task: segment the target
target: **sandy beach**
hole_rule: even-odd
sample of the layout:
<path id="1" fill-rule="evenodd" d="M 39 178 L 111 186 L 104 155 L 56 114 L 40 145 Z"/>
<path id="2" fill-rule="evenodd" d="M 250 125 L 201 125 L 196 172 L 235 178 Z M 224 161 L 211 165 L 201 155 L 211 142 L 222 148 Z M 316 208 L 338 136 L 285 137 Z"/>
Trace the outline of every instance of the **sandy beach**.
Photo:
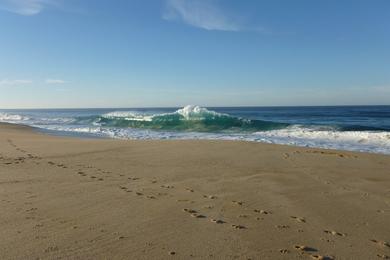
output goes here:
<path id="1" fill-rule="evenodd" d="M 52 136 L 36 132 L 32 128 L 0 123 L 0 259 L 388 259 L 390 255 L 390 156 L 235 141 L 133 141 Z"/>

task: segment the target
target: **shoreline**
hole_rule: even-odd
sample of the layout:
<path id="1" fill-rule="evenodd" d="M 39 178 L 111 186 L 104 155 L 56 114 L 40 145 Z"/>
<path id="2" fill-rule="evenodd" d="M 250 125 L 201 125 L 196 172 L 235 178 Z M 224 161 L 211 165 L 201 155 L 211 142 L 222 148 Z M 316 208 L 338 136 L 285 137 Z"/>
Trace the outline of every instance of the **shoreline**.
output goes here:
<path id="1" fill-rule="evenodd" d="M 0 201 L 1 213 L 0 259 L 50 259 L 57 258 L 85 259 L 308 259 L 322 256 L 326 259 L 379 259 L 390 255 L 388 226 L 390 226 L 390 157 L 386 155 L 299 147 L 241 141 L 181 140 L 127 140 L 62 137 L 36 132 L 31 127 L 0 123 Z"/>
<path id="2" fill-rule="evenodd" d="M 251 143 L 267 145 L 285 146 L 288 147 L 309 149 L 318 150 L 328 151 L 332 152 L 349 153 L 354 153 L 376 155 L 382 155 L 389 156 L 390 154 L 386 153 L 362 151 L 343 150 L 343 149 L 326 148 L 310 146 L 303 146 L 292 144 L 271 143 L 267 142 L 260 141 L 246 140 L 238 140 L 216 139 L 190 139 L 192 138 L 184 139 L 178 139 L 174 138 L 170 139 L 152 139 L 154 138 L 146 139 L 115 138 L 103 135 L 98 135 L 90 133 L 68 131 L 52 130 L 21 124 L 4 122 L 0 122 L 0 128 L 3 124 L 4 126 L 11 125 L 15 126 L 28 129 L 33 132 L 40 134 L 56 137 L 64 137 L 82 139 L 102 140 L 106 140 L 129 141 L 129 142 L 134 141 L 148 142 L 159 141 L 171 141 L 194 142 L 198 141 L 211 142 L 226 142 Z"/>

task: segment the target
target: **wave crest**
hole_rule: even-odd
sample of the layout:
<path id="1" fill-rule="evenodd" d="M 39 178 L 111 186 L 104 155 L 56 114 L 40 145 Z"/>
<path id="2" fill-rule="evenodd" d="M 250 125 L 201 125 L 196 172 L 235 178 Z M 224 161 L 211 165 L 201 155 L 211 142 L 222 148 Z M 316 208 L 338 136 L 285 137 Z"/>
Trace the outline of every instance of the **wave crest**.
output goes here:
<path id="1" fill-rule="evenodd" d="M 157 130 L 167 130 L 188 131 L 209 132 L 232 131 L 259 131 L 279 129 L 287 126 L 289 124 L 264 121 L 260 120 L 250 120 L 232 116 L 225 114 L 212 111 L 202 107 L 189 105 L 182 108 L 172 113 L 158 114 L 151 115 L 135 113 L 131 111 L 116 111 L 100 116 L 96 122 L 102 126 L 121 127 L 126 127 Z"/>

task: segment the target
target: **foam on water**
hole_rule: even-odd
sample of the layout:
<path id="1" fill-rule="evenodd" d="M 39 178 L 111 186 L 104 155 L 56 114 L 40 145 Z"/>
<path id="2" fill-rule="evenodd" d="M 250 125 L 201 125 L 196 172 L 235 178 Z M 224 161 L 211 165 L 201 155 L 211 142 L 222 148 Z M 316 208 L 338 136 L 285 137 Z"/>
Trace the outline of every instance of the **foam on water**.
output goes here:
<path id="1" fill-rule="evenodd" d="M 390 132 L 382 131 L 348 131 L 326 130 L 320 130 L 308 128 L 300 126 L 292 126 L 285 129 L 271 131 L 259 132 L 253 134 L 257 136 L 256 141 L 261 141 L 282 144 L 333 149 L 380 153 L 390 154 Z"/>
<path id="2" fill-rule="evenodd" d="M 331 149 L 336 149 L 365 152 L 390 154 L 390 133 L 386 132 L 365 132 L 349 131 L 341 132 L 330 130 L 316 130 L 294 126 L 287 129 L 266 131 L 251 133 L 210 133 L 194 132 L 160 131 L 126 128 L 87 127 L 62 127 L 54 126 L 46 128 L 52 130 L 86 133 L 104 137 L 123 139 L 153 140 L 164 139 L 178 139 L 182 140 L 186 139 L 205 140 L 229 140 L 250 141 L 290 145 Z"/>
<path id="3" fill-rule="evenodd" d="M 187 120 L 197 120 L 206 118 L 211 116 L 212 117 L 225 116 L 229 117 L 229 115 L 215 112 L 216 111 L 211 111 L 205 108 L 204 108 L 197 106 L 192 105 L 188 105 L 176 111 L 175 113 L 179 114 L 185 118 Z"/>
<path id="4" fill-rule="evenodd" d="M 17 123 L 22 121 L 26 121 L 30 119 L 29 118 L 16 114 L 0 113 L 0 122 L 13 122 Z"/>
<path id="5" fill-rule="evenodd" d="M 135 121 L 149 121 L 149 122 L 153 120 L 153 115 L 145 115 L 133 112 L 127 111 L 116 111 L 114 112 L 107 113 L 103 115 L 102 114 L 102 118 L 113 119 L 113 120 L 118 119 L 122 119 L 130 121 L 134 120 Z"/>

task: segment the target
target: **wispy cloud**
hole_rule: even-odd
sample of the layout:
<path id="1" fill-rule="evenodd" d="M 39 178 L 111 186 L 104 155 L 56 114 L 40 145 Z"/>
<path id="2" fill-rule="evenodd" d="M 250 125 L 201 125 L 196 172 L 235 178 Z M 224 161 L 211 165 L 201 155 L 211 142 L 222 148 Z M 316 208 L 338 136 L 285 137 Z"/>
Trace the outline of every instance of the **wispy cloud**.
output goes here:
<path id="1" fill-rule="evenodd" d="M 4 10 L 7 11 L 21 15 L 29 16 L 38 14 L 44 10 L 45 9 L 51 7 L 56 7 L 60 4 L 61 0 L 1 0 L 0 3 L 0 10 Z"/>
<path id="2" fill-rule="evenodd" d="M 171 21 L 181 21 L 189 25 L 199 28 L 207 30 L 231 31 L 235 32 L 242 31 L 264 31 L 261 27 L 256 28 L 245 25 L 241 19 L 234 15 L 230 14 L 217 5 L 216 1 L 212 0 L 166 0 L 166 7 L 161 18 Z"/>
<path id="3" fill-rule="evenodd" d="M 36 83 L 33 85 L 42 85 L 42 83 L 44 83 L 50 85 L 59 85 L 67 83 L 67 81 L 60 79 L 51 79 L 49 78 L 44 80 L 40 80 L 33 82 L 32 80 L 22 79 L 0 79 L 0 87 L 5 86 L 3 87 L 19 86 L 23 86 L 30 85 L 34 83 Z"/>
<path id="4" fill-rule="evenodd" d="M 33 83 L 31 80 L 19 79 L 10 80 L 8 79 L 2 79 L 4 80 L 0 80 L 0 86 L 14 86 L 25 85 Z"/>
<path id="5" fill-rule="evenodd" d="M 66 81 L 59 79 L 46 79 L 45 82 L 47 84 L 65 84 L 66 82 Z"/>

